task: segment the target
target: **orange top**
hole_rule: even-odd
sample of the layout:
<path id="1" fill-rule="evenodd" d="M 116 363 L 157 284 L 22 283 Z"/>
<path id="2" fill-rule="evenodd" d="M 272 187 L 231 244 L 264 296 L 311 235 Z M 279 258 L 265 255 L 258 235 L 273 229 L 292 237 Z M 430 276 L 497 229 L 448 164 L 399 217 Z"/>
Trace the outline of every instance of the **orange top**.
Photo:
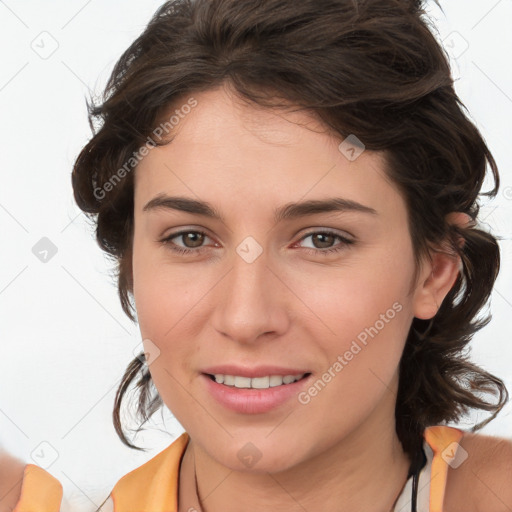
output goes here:
<path id="1" fill-rule="evenodd" d="M 13 512 L 59 512 L 60 510 L 63 493 L 63 489 L 61 483 L 54 477 L 43 469 L 36 465 L 28 463 L 25 467 L 20 498 Z"/>
<path id="2" fill-rule="evenodd" d="M 430 507 L 429 512 L 442 512 L 442 508 L 445 492 L 448 473 L 448 465 L 456 463 L 456 455 L 458 443 L 464 434 L 462 430 L 451 427 L 443 426 L 432 426 L 425 430 L 424 437 L 434 453 L 430 477 Z"/>
<path id="3" fill-rule="evenodd" d="M 189 435 L 185 432 L 168 447 L 147 462 L 122 477 L 114 487 L 111 494 L 114 512 L 177 512 L 178 502 L 179 474 L 180 463 L 189 440 Z M 463 430 L 446 426 L 432 426 L 425 429 L 424 438 L 432 450 L 430 481 L 429 512 L 442 512 L 442 508 L 449 465 L 456 463 L 456 454 L 458 443 L 464 434 Z M 56 479 L 37 466 L 27 465 L 21 498 L 13 512 L 59 512 L 62 496 L 62 488 Z"/>
<path id="4" fill-rule="evenodd" d="M 114 487 L 111 494 L 114 506 L 114 512 L 177 512 L 178 506 L 178 498 L 177 494 L 180 462 L 189 441 L 188 433 L 184 433 L 167 448 L 146 463 L 132 471 L 120 479 Z M 430 489 L 429 512 L 442 512 L 442 508 L 448 471 L 448 466 L 455 458 L 457 444 L 465 433 L 461 430 L 453 427 L 443 426 L 432 426 L 425 429 L 424 438 L 433 451 L 430 479 Z"/>

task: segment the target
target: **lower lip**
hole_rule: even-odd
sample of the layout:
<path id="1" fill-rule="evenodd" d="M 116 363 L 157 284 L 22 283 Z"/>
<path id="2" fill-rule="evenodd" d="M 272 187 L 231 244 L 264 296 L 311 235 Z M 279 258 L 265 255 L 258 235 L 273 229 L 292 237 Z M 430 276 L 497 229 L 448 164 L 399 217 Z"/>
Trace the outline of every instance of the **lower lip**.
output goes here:
<path id="1" fill-rule="evenodd" d="M 270 411 L 282 405 L 293 397 L 297 395 L 311 376 L 309 375 L 296 382 L 268 388 L 266 389 L 256 389 L 238 388 L 217 383 L 208 376 L 204 374 L 200 375 L 205 381 L 206 386 L 209 392 L 220 404 L 229 409 L 239 413 L 250 414 L 258 414 Z"/>

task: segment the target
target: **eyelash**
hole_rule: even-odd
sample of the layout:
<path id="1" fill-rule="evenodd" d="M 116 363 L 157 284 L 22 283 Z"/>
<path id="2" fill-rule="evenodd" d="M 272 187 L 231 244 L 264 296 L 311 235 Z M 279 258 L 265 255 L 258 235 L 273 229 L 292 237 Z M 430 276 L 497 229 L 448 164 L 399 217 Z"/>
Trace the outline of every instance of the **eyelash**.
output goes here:
<path id="1" fill-rule="evenodd" d="M 322 249 L 303 248 L 309 253 L 314 255 L 321 254 L 328 255 L 339 252 L 348 246 L 353 245 L 355 241 L 333 232 L 329 231 L 314 231 L 308 233 L 302 237 L 299 241 L 300 242 L 309 237 L 316 234 L 333 235 L 342 242 L 332 248 L 322 250 Z M 188 230 L 174 233 L 160 241 L 163 244 L 169 246 L 170 249 L 176 253 L 181 254 L 199 253 L 204 247 L 196 249 L 183 248 L 176 245 L 171 240 L 184 234 L 192 233 L 208 236 L 205 232 L 198 230 Z"/>

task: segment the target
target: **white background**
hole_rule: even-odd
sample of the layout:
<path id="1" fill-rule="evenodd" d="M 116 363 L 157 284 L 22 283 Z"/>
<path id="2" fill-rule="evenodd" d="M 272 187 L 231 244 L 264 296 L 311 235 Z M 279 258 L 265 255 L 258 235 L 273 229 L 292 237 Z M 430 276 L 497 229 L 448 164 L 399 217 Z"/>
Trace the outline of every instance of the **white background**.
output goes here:
<path id="1" fill-rule="evenodd" d="M 5 448 L 22 459 L 42 465 L 52 463 L 47 469 L 63 483 L 66 496 L 76 510 L 95 510 L 119 478 L 163 449 L 183 431 L 168 411 L 154 420 L 149 431 L 135 439 L 149 450 L 137 453 L 121 444 L 114 431 L 110 417 L 117 384 L 140 341 L 139 329 L 123 315 L 110 271 L 112 267 L 95 242 L 92 230 L 73 201 L 70 176 L 74 159 L 91 135 L 86 116 L 85 100 L 90 89 L 99 95 L 118 57 L 142 31 L 161 1 L 55 0 L 51 2 L 0 0 L 0 68 L 1 160 L 0 215 L 1 237 L 0 293 L 1 333 L 0 439 Z M 498 163 L 503 183 L 498 199 L 482 208 L 482 225 L 504 238 L 502 242 L 502 269 L 490 304 L 493 320 L 472 342 L 473 361 L 505 380 L 512 393 L 512 340 L 509 319 L 512 314 L 512 161 L 510 136 L 512 113 L 512 70 L 509 59 L 512 48 L 512 0 L 445 0 L 443 13 L 437 8 L 429 7 L 439 32 L 438 37 L 449 45 L 457 91 L 484 135 Z M 482 432 L 512 438 L 512 408 L 511 404 Z M 31 250 L 42 237 L 48 237 L 59 251 L 45 264 Z M 44 60 L 33 49 L 45 37 L 45 49 L 59 45 L 53 54 Z M 35 453 L 44 453 L 45 460 L 32 459 Z"/>

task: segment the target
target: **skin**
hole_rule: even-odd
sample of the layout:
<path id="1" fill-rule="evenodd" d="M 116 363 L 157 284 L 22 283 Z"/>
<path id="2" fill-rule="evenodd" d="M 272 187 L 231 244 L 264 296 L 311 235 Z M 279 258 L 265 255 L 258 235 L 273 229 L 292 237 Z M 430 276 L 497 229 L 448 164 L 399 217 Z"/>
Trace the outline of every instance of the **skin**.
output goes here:
<path id="1" fill-rule="evenodd" d="M 0 512 L 11 512 L 14 508 L 20 497 L 23 477 L 23 473 L 25 468 L 25 464 L 9 454 L 0 450 Z"/>
<path id="2" fill-rule="evenodd" d="M 410 462 L 396 436 L 394 415 L 400 358 L 413 317 L 431 319 L 458 276 L 459 259 L 442 253 L 433 253 L 432 262 L 424 259 L 416 282 L 412 283 L 414 264 L 405 203 L 395 185 L 386 178 L 384 155 L 366 150 L 352 163 L 337 149 L 341 139 L 329 135 L 308 112 L 283 113 L 242 105 L 231 91 L 224 87 L 194 95 L 199 104 L 174 128 L 175 139 L 169 145 L 151 150 L 138 166 L 135 178 L 133 261 L 133 290 L 139 324 L 147 351 L 160 351 L 149 367 L 160 396 L 191 437 L 181 468 L 182 482 L 195 461 L 199 494 L 204 512 L 284 511 L 323 510 L 327 511 L 390 510 L 405 483 Z M 230 412 L 210 397 L 199 374 L 206 366 L 228 362 L 243 365 L 278 364 L 309 369 L 317 380 L 345 352 L 363 329 L 372 325 L 396 302 L 403 308 L 307 405 L 293 399 L 271 412 L 253 415 Z M 298 200 L 325 199 L 334 195 L 353 200 L 377 210 L 377 215 L 355 212 L 322 213 L 274 223 L 273 209 Z M 226 222 L 174 210 L 142 211 L 145 204 L 161 192 L 210 202 L 221 212 Z M 207 232 L 199 252 L 191 255 L 178 255 L 160 240 L 184 229 Z M 247 263 L 235 250 L 248 235 L 254 238 L 264 251 L 253 263 Z M 343 242 L 335 237 L 323 244 L 310 235 L 327 229 L 356 241 L 329 256 L 320 253 Z M 262 456 L 252 468 L 245 467 L 236 454 L 250 441 Z M 176 245 L 198 251 L 183 235 L 172 239 Z M 180 482 L 180 512 L 190 509 Z"/>
<path id="3" fill-rule="evenodd" d="M 512 488 L 510 484 L 512 477 L 512 443 L 511 439 L 498 438 L 480 434 L 466 433 L 458 444 L 468 453 L 468 458 L 457 468 L 449 467 L 446 484 L 447 490 L 444 502 L 445 512 L 454 512 L 462 510 L 469 512 L 509 512 L 512 508 Z"/>

